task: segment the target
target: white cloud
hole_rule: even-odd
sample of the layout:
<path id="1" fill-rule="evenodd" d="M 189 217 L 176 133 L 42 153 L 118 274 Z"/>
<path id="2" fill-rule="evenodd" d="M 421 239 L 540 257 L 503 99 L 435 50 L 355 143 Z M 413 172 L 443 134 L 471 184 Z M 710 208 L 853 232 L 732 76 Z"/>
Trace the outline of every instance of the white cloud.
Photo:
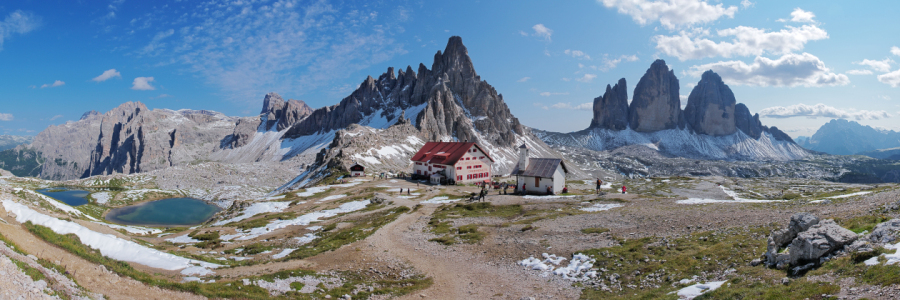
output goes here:
<path id="1" fill-rule="evenodd" d="M 886 111 L 846 110 L 835 108 L 821 103 L 810 106 L 802 103 L 785 107 L 779 106 L 762 109 L 759 113 L 760 117 L 779 118 L 802 117 L 816 118 L 819 117 L 864 120 L 875 120 L 892 117 Z"/>
<path id="2" fill-rule="evenodd" d="M 755 5 L 755 3 L 748 0 L 742 0 L 740 3 L 742 7 L 746 9 L 747 8 L 751 7 Z"/>
<path id="3" fill-rule="evenodd" d="M 877 76 L 877 79 L 881 82 L 889 85 L 892 87 L 900 87 L 900 70 L 896 70 L 896 71 L 880 75 Z"/>
<path id="4" fill-rule="evenodd" d="M 900 47 L 894 46 L 892 46 L 890 51 L 893 55 L 900 56 Z"/>
<path id="5" fill-rule="evenodd" d="M 552 106 L 553 108 L 560 109 L 584 110 L 593 110 L 593 103 L 584 103 L 573 106 L 571 103 L 564 103 L 560 102 L 553 105 Z"/>
<path id="6" fill-rule="evenodd" d="M 56 87 L 57 87 L 65 85 L 65 82 L 59 80 L 55 80 L 52 84 L 44 84 L 39 88 L 46 88 L 51 87 L 49 88 Z"/>
<path id="7" fill-rule="evenodd" d="M 700 77 L 705 70 L 712 70 L 720 75 L 726 83 L 731 84 L 755 86 L 805 86 L 809 87 L 847 85 L 850 81 L 846 75 L 833 73 L 818 57 L 808 53 L 788 54 L 774 60 L 764 57 L 756 57 L 753 63 L 749 64 L 739 61 L 723 61 L 691 67 L 688 73 L 695 77 Z"/>
<path id="8" fill-rule="evenodd" d="M 540 37 L 541 37 L 548 41 L 548 42 L 551 41 L 551 38 L 553 31 L 542 24 L 537 24 L 532 27 L 534 31 L 534 35 Z"/>
<path id="9" fill-rule="evenodd" d="M 119 72 L 114 69 L 110 69 L 105 71 L 100 75 L 92 79 L 93 81 L 98 82 L 102 82 L 114 77 L 118 77 L 121 78 L 121 76 Z"/>
<path id="10" fill-rule="evenodd" d="M 597 77 L 597 75 L 593 74 L 584 74 L 582 77 L 574 79 L 577 81 L 587 83 L 592 82 L 593 79 Z"/>
<path id="11" fill-rule="evenodd" d="M 14 118 L 12 114 L 4 113 L 0 113 L 0 121 L 12 121 Z"/>
<path id="12" fill-rule="evenodd" d="M 410 45 L 396 42 L 395 36 L 406 31 L 401 25 L 410 20 L 410 8 L 394 3 L 372 2 L 362 6 L 339 5 L 324 1 L 214 1 L 195 2 L 189 6 L 197 7 L 184 18 L 173 18 L 170 10 L 156 10 L 139 19 L 131 28 L 140 33 L 148 19 L 154 21 L 148 28 L 161 28 L 156 32 L 144 37 L 147 46 L 133 50 L 133 54 L 155 58 L 157 64 L 175 64 L 205 80 L 209 84 L 216 87 L 231 100 L 257 104 L 265 93 L 272 91 L 298 96 L 319 91 L 329 97 L 343 97 L 347 95 L 331 87 L 342 85 L 350 76 L 354 87 L 363 79 L 358 72 L 407 52 L 404 48 Z M 446 40 L 435 43 L 443 47 Z M 184 26 L 186 21 L 193 25 Z"/>
<path id="13" fill-rule="evenodd" d="M 591 57 L 587 54 L 579 50 L 575 50 L 565 49 L 564 54 L 571 56 L 574 58 L 580 59 L 591 60 Z"/>
<path id="14" fill-rule="evenodd" d="M 877 60 L 873 60 L 865 59 L 860 62 L 854 62 L 854 64 L 869 66 L 873 70 L 877 72 L 885 73 L 890 71 L 891 65 L 894 61 L 889 58 L 879 61 Z"/>
<path id="15" fill-rule="evenodd" d="M 537 102 L 533 103 L 534 106 L 540 108 L 544 110 L 548 110 L 550 108 L 540 103 L 535 103 Z"/>
<path id="16" fill-rule="evenodd" d="M 653 22 L 658 21 L 666 28 L 670 30 L 688 25 L 708 23 L 716 20 L 724 16 L 732 18 L 739 9 L 735 6 L 724 7 L 723 4 L 711 5 L 705 1 L 701 0 L 662 0 L 658 1 L 644 0 L 597 0 L 605 6 L 609 8 L 617 8 L 619 13 L 626 14 L 632 17 L 635 22 L 641 25 L 646 25 Z"/>
<path id="17" fill-rule="evenodd" d="M 63 117 L 63 115 L 56 115 L 52 117 L 51 116 L 50 121 L 56 120 Z"/>
<path id="18" fill-rule="evenodd" d="M 566 92 L 553 92 L 555 93 L 547 92 L 542 92 L 538 94 L 546 97 L 556 95 L 567 95 L 570 93 Z"/>
<path id="19" fill-rule="evenodd" d="M 137 90 L 155 90 L 155 86 L 154 88 L 150 83 L 154 81 L 154 77 L 138 77 L 134 79 L 132 88 L 130 89 Z"/>
<path id="20" fill-rule="evenodd" d="M 708 31 L 681 31 L 678 35 L 670 36 L 658 35 L 653 38 L 657 44 L 656 49 L 668 55 L 676 57 L 681 61 L 711 57 L 756 56 L 766 53 L 779 54 L 787 54 L 793 51 L 802 50 L 807 42 L 829 38 L 826 31 L 814 25 L 804 25 L 800 27 L 787 26 L 787 28 L 776 32 L 767 32 L 763 29 L 741 26 L 716 31 L 719 37 L 734 37 L 731 41 L 716 42 L 706 38 Z"/>
<path id="21" fill-rule="evenodd" d="M 529 77 L 524 77 L 518 80 L 516 81 L 519 82 L 526 82 L 532 78 Z"/>
<path id="22" fill-rule="evenodd" d="M 815 23 L 814 18 L 815 18 L 815 14 L 811 12 L 803 10 L 799 8 L 795 8 L 792 12 L 790 22 L 809 23 Z M 783 19 L 779 19 L 777 21 L 782 22 L 786 22 L 789 20 Z"/>
<path id="23" fill-rule="evenodd" d="M 34 14 L 20 10 L 16 10 L 5 17 L 0 23 L 0 50 L 2 50 L 4 40 L 15 34 L 25 34 L 38 28 L 41 24 L 41 18 L 34 15 Z"/>
<path id="24" fill-rule="evenodd" d="M 623 55 L 617 58 L 613 59 L 608 59 L 608 55 L 604 55 L 603 60 L 603 64 L 598 68 L 603 71 L 607 71 L 616 67 L 619 63 L 623 61 L 632 62 L 639 60 L 636 55 Z"/>
<path id="25" fill-rule="evenodd" d="M 850 75 L 870 75 L 874 73 L 870 70 L 848 70 L 850 71 L 845 72 Z"/>

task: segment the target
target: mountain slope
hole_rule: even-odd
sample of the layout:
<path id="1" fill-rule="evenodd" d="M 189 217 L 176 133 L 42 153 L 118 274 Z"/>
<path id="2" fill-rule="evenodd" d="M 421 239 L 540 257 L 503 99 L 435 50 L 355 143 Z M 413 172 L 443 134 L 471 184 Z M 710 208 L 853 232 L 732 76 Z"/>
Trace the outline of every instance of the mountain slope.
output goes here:
<path id="1" fill-rule="evenodd" d="M 34 137 L 30 136 L 1 135 L 0 136 L 0 151 L 14 148 L 19 145 L 31 143 Z"/>
<path id="2" fill-rule="evenodd" d="M 817 130 L 815 134 L 800 144 L 807 149 L 838 155 L 849 155 L 881 149 L 900 147 L 900 132 L 883 130 L 879 130 L 871 127 L 862 125 L 854 121 L 850 121 L 842 119 L 834 119 L 825 124 Z"/>
<path id="3" fill-rule="evenodd" d="M 535 131 L 542 140 L 553 147 L 579 147 L 594 151 L 607 151 L 631 145 L 642 145 L 668 156 L 703 159 L 730 160 L 771 160 L 780 161 L 801 159 L 810 154 L 785 134 L 776 128 L 763 126 L 759 121 L 759 115 L 750 115 L 749 109 L 743 104 L 736 102 L 734 94 L 716 73 L 707 70 L 690 94 L 684 111 L 680 110 L 678 80 L 663 60 L 656 60 L 635 87 L 635 98 L 629 106 L 625 107 L 627 97 L 626 82 L 623 78 L 612 88 L 608 85 L 604 95 L 594 99 L 594 118 L 589 129 L 568 133 L 560 133 L 544 131 Z M 629 120 L 626 125 L 620 118 L 626 110 Z"/>

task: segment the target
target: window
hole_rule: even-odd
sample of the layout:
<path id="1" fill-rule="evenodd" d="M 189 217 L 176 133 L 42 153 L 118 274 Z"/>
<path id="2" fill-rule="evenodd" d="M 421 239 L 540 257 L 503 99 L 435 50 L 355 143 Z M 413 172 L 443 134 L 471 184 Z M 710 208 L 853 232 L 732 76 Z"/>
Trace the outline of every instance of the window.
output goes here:
<path id="1" fill-rule="evenodd" d="M 457 178 L 457 180 L 462 180 L 462 176 L 460 175 L 458 175 Z"/>
<path id="2" fill-rule="evenodd" d="M 462 170 L 462 167 L 458 167 L 455 169 L 459 170 Z"/>
<path id="3" fill-rule="evenodd" d="M 480 159 L 484 159 L 486 157 L 482 156 L 481 155 Z"/>
<path id="4" fill-rule="evenodd" d="M 471 166 L 467 166 L 467 169 L 471 169 L 473 167 Z"/>
<path id="5" fill-rule="evenodd" d="M 421 170 L 416 170 L 416 174 L 418 175 L 421 174 Z"/>

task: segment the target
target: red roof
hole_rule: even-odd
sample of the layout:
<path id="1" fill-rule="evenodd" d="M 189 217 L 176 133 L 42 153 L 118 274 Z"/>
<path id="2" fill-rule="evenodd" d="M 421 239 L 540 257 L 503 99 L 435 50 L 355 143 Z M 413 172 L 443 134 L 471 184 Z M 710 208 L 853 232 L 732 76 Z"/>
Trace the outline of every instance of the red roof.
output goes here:
<path id="1" fill-rule="evenodd" d="M 474 146 L 480 150 L 491 162 L 495 162 L 486 151 L 485 151 L 477 144 L 473 142 L 427 142 L 411 159 L 412 161 L 423 162 L 429 162 L 433 164 L 453 165 Z"/>

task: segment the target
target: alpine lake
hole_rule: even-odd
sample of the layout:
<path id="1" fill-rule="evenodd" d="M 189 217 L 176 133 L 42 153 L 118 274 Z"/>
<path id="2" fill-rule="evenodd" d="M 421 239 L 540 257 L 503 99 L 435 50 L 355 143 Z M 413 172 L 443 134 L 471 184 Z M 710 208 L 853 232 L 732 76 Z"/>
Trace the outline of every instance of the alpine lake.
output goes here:
<path id="1" fill-rule="evenodd" d="M 200 224 L 212 217 L 215 213 L 221 210 L 219 207 L 194 198 L 170 198 L 141 203 L 112 209 L 106 214 L 105 219 L 110 222 L 124 225 L 163 226 L 191 226 Z M 64 187 L 52 187 L 35 191 L 75 207 L 89 203 L 87 197 L 92 192 L 85 190 L 75 189 Z"/>

